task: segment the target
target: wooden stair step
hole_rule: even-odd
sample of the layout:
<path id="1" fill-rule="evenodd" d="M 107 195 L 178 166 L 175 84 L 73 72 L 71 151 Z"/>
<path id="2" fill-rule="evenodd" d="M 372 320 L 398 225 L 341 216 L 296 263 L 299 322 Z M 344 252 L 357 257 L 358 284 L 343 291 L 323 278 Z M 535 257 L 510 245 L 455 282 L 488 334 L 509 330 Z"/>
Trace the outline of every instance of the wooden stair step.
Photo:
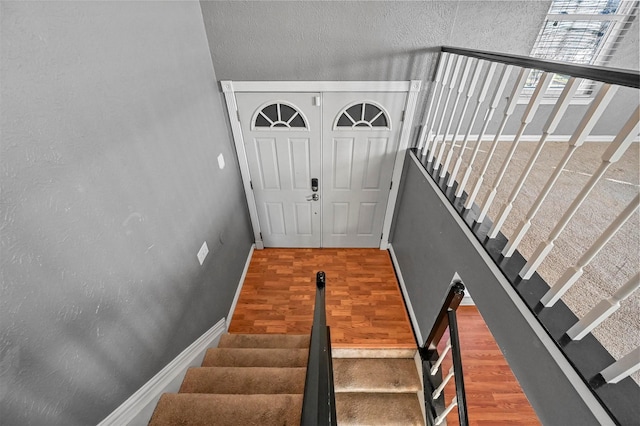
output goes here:
<path id="1" fill-rule="evenodd" d="M 190 368 L 187 372 L 179 392 L 184 393 L 233 394 L 303 394 L 306 372 L 305 367 L 287 368 L 261 367 L 199 367 L 197 368 Z"/>
<path id="2" fill-rule="evenodd" d="M 391 359 L 379 358 L 371 359 L 343 358 L 333 360 L 335 392 L 381 392 L 385 393 L 396 392 L 420 392 L 422 387 L 414 359 Z"/>
<path id="3" fill-rule="evenodd" d="M 310 334 L 298 335 L 272 334 L 231 334 L 227 333 L 222 336 L 217 347 L 222 348 L 305 348 L 309 347 Z"/>
<path id="4" fill-rule="evenodd" d="M 283 394 L 275 395 L 227 395 L 205 394 L 164 394 L 160 399 L 149 424 L 151 426 L 206 426 L 214 424 L 220 426 L 254 425 L 269 426 L 299 426 L 302 406 L 302 394 L 290 395 Z"/>
<path id="5" fill-rule="evenodd" d="M 206 367 L 225 366 L 232 367 L 304 367 L 307 365 L 308 353 L 308 349 L 304 348 L 299 349 L 293 348 L 282 349 L 264 348 L 211 348 L 206 353 L 201 366 Z"/>
<path id="6" fill-rule="evenodd" d="M 416 393 L 336 393 L 336 400 L 337 422 L 340 426 L 390 426 L 394 425 L 401 426 L 424 426 L 424 421 L 418 398 Z"/>

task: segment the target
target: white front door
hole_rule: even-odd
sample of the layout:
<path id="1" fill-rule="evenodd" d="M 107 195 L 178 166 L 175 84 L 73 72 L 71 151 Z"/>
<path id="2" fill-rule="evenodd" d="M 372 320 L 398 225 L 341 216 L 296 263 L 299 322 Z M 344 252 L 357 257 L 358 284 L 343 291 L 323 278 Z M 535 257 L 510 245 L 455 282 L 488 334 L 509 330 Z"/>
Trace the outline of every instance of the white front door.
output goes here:
<path id="1" fill-rule="evenodd" d="M 261 93 L 236 93 L 239 118 L 264 247 L 379 247 L 406 98 L 406 92 L 385 92 Z"/>
<path id="2" fill-rule="evenodd" d="M 318 193 L 311 190 L 312 179 L 321 179 L 320 150 L 320 107 L 313 104 L 320 94 L 308 93 L 237 93 L 236 97 L 246 153 L 263 241 L 266 247 L 321 247 L 321 206 Z"/>
<path id="3" fill-rule="evenodd" d="M 322 246 L 327 247 L 379 247 L 397 150 L 404 106 L 406 101 L 406 93 L 392 92 L 365 93 L 338 92 L 323 94 L 323 139 L 322 154 L 323 158 L 322 229 Z"/>

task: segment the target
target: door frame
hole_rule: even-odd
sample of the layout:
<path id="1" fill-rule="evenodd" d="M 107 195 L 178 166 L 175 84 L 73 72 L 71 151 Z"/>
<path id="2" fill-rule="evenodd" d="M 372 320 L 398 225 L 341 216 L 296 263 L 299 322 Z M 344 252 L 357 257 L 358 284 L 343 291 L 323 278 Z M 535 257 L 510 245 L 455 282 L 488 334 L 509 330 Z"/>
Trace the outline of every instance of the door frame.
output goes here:
<path id="1" fill-rule="evenodd" d="M 328 92 L 403 92 L 407 93 L 403 122 L 399 137 L 398 148 L 396 155 L 392 177 L 392 185 L 389 193 L 383 226 L 383 231 L 380 246 L 381 251 L 389 248 L 389 234 L 396 203 L 406 150 L 408 146 L 419 93 L 421 86 L 421 80 L 401 81 L 240 81 L 222 80 L 220 83 L 226 102 L 228 118 L 230 123 L 252 226 L 256 248 L 260 250 L 264 248 L 258 216 L 257 206 L 251 184 L 249 169 L 239 117 L 235 93 L 240 92 L 315 92 L 319 93 Z"/>

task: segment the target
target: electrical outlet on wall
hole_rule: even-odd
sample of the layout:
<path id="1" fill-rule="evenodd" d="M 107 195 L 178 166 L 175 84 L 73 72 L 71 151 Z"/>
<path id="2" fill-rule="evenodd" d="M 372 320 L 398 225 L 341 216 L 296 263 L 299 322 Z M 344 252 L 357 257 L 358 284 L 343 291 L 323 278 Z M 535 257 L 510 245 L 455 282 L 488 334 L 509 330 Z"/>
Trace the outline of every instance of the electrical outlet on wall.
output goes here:
<path id="1" fill-rule="evenodd" d="M 224 158 L 222 153 L 221 152 L 217 158 L 219 167 L 221 169 L 223 169 L 225 167 L 225 163 Z"/>
<path id="2" fill-rule="evenodd" d="M 209 251 L 206 241 L 205 241 L 201 247 L 197 255 L 200 265 L 203 265 L 203 263 Z"/>

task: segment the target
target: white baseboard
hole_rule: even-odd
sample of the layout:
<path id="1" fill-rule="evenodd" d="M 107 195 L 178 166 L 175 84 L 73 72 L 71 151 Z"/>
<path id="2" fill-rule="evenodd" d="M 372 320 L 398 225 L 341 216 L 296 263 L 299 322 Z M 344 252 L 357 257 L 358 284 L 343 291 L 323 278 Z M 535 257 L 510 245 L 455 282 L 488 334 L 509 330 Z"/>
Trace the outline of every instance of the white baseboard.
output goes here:
<path id="1" fill-rule="evenodd" d="M 178 391 L 188 368 L 201 365 L 207 348 L 216 347 L 220 338 L 226 330 L 224 317 L 188 347 L 129 398 L 99 424 L 98 426 L 148 425 L 158 400 L 163 393 L 173 393 Z"/>
<path id="2" fill-rule="evenodd" d="M 239 298 L 241 293 L 242 287 L 248 271 L 254 250 L 256 249 L 256 245 L 252 244 L 246 261 L 245 266 L 240 279 L 234 298 L 229 311 L 226 322 L 226 329 L 228 330 Z"/>
<path id="3" fill-rule="evenodd" d="M 400 267 L 392 245 L 393 244 L 389 244 L 388 249 L 391 255 L 392 260 L 404 298 L 412 325 L 419 343 L 423 345 L 424 341 L 420 330 L 415 313 L 412 307 L 411 303 L 404 280 L 402 276 Z"/>

